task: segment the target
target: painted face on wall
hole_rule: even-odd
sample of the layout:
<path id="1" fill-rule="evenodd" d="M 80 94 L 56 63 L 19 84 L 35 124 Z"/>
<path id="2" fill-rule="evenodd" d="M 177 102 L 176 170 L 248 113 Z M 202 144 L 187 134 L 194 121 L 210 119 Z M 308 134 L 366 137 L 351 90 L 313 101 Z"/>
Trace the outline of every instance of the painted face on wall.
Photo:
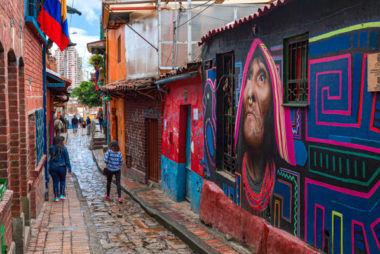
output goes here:
<path id="1" fill-rule="evenodd" d="M 264 216 L 268 210 L 267 208 L 272 196 L 278 160 L 282 159 L 288 163 L 294 166 L 294 146 L 292 138 L 290 115 L 287 108 L 283 108 L 283 88 L 278 71 L 269 51 L 263 43 L 259 39 L 255 39 L 252 44 L 245 63 L 240 96 L 235 128 L 235 148 L 238 154 L 238 162 L 241 173 L 244 195 L 243 206 Z"/>
<path id="2" fill-rule="evenodd" d="M 243 132 L 246 145 L 253 148 L 257 148 L 261 147 L 263 143 L 264 127 L 264 120 L 272 101 L 271 85 L 268 70 L 262 59 L 259 56 L 253 59 L 247 75 L 247 80 L 243 96 L 244 120 Z"/>

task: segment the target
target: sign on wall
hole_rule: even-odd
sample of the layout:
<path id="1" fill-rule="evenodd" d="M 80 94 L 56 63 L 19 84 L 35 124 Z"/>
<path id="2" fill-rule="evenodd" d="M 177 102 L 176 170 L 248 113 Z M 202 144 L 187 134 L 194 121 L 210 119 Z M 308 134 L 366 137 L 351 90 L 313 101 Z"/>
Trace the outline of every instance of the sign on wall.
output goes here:
<path id="1" fill-rule="evenodd" d="M 368 90 L 369 92 L 373 92 L 380 91 L 380 53 L 376 53 L 374 54 L 368 54 Z"/>

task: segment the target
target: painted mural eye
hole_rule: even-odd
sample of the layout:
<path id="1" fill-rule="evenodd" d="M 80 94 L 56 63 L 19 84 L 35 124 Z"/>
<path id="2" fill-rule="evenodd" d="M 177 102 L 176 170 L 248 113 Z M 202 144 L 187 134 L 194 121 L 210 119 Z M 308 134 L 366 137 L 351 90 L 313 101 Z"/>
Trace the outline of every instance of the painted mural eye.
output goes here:
<path id="1" fill-rule="evenodd" d="M 265 76 L 264 74 L 260 74 L 259 79 L 260 82 L 265 82 L 266 77 Z"/>
<path id="2" fill-rule="evenodd" d="M 249 97 L 248 100 L 249 105 L 252 105 L 253 104 L 253 100 L 252 97 Z"/>

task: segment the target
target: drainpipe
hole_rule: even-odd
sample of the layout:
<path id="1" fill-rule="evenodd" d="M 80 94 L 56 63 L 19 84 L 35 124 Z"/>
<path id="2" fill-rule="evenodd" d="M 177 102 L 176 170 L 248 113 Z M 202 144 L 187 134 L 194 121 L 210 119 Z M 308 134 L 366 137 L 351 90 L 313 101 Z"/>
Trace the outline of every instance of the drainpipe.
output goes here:
<path id="1" fill-rule="evenodd" d="M 187 0 L 187 20 L 188 18 L 187 26 L 187 30 L 188 34 L 187 39 L 187 59 L 189 62 L 192 60 L 192 28 L 191 15 L 192 17 L 191 10 L 191 0 Z"/>
<path id="2" fill-rule="evenodd" d="M 158 74 L 162 73 L 161 72 L 161 61 L 162 49 L 161 45 L 162 41 L 161 35 L 162 31 L 161 29 L 162 29 L 161 25 L 162 20 L 161 13 L 161 0 L 159 0 L 157 1 L 158 19 Z"/>
<path id="3" fill-rule="evenodd" d="M 43 61 L 43 99 L 44 119 L 44 141 L 45 139 L 44 146 L 44 153 L 47 157 L 47 100 L 46 95 L 47 97 L 46 85 L 47 87 L 46 80 L 46 45 L 43 45 L 42 59 Z M 48 187 L 49 175 L 47 167 L 48 163 L 46 158 L 44 166 L 45 170 L 45 200 L 48 200 Z"/>

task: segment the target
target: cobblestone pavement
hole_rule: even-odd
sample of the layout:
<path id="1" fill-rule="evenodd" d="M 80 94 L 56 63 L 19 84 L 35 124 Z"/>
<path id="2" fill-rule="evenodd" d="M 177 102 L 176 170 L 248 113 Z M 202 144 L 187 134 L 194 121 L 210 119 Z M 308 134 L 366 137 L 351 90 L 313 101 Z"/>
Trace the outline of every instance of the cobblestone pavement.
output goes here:
<path id="1" fill-rule="evenodd" d="M 103 199 L 105 192 L 106 181 L 104 176 L 99 172 L 90 150 L 88 149 L 89 145 L 89 138 L 87 135 L 83 136 L 78 131 L 78 134 L 70 134 L 67 145 L 69 152 L 72 165 L 73 171 L 77 177 L 82 194 L 87 201 L 93 224 L 94 225 L 102 247 L 105 253 L 192 253 L 189 247 L 172 233 L 168 231 L 152 218 L 133 200 L 127 195 L 122 192 L 123 203 L 119 204 L 117 200 L 116 186 L 112 184 L 111 191 L 111 200 L 107 201 Z"/>

